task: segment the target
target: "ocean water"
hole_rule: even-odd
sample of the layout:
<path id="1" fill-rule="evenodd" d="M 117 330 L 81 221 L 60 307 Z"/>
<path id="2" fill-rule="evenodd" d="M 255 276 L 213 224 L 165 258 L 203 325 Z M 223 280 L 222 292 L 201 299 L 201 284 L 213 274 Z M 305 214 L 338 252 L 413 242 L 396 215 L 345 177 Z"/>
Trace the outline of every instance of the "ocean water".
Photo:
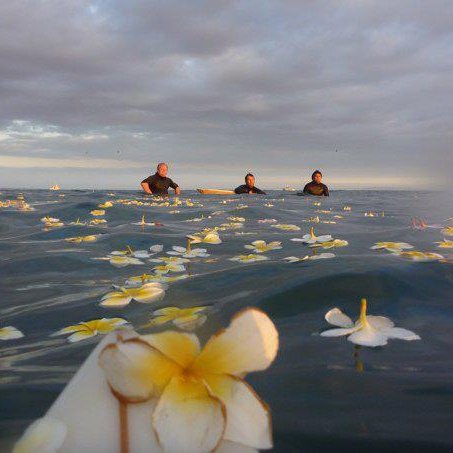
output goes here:
<path id="1" fill-rule="evenodd" d="M 207 304 L 207 321 L 195 331 L 203 341 L 228 322 L 232 315 L 245 306 L 257 306 L 268 314 L 280 333 L 280 349 L 276 360 L 268 370 L 248 375 L 247 380 L 272 409 L 274 448 L 276 452 L 391 451 L 453 451 L 453 273 L 451 249 L 438 249 L 435 242 L 443 239 L 439 226 L 452 225 L 453 208 L 451 194 L 402 191 L 334 191 L 329 198 L 299 197 L 292 193 L 276 191 L 264 196 L 205 196 L 185 191 L 182 206 L 146 206 L 150 199 L 137 192 L 45 191 L 22 191 L 25 199 L 35 210 L 24 213 L 14 206 L 0 208 L 0 327 L 12 325 L 24 332 L 24 338 L 0 342 L 0 451 L 8 451 L 30 422 L 44 414 L 101 337 L 70 344 L 64 336 L 50 336 L 61 328 L 81 322 L 104 317 L 123 317 L 142 333 L 152 332 L 154 328 L 143 328 L 153 310 L 167 306 L 188 307 Z M 153 264 L 144 259 L 144 266 L 113 267 L 109 262 L 92 259 L 129 246 L 135 250 L 146 249 L 155 244 L 164 244 L 163 256 L 173 246 L 186 246 L 185 236 L 226 222 L 229 217 L 245 217 L 242 228 L 220 231 L 221 245 L 202 244 L 211 256 L 193 259 L 188 267 L 190 278 L 170 283 L 164 299 L 152 304 L 132 303 L 125 308 L 109 309 L 99 306 L 100 298 L 115 285 L 123 285 L 127 277 L 151 272 Z M 329 327 L 323 315 L 336 306 L 356 320 L 362 296 L 367 298 L 369 313 L 390 317 L 397 326 L 412 330 L 422 337 L 420 341 L 390 340 L 387 346 L 376 348 L 357 348 L 344 337 L 326 338 L 318 334 Z M 317 235 L 326 234 L 348 241 L 349 246 L 323 251 L 335 253 L 335 258 L 286 263 L 283 257 L 312 255 L 314 249 L 289 239 L 307 234 L 312 225 Z M 369 250 L 377 241 L 401 241 L 411 243 L 418 250 L 440 253 L 446 258 L 440 262 L 415 262 L 384 251 Z M 249 253 L 243 246 L 259 239 L 281 242 L 282 248 L 264 253 L 269 260 L 247 264 L 228 260 L 233 256 Z M 91 211 L 107 200 L 115 204 L 105 212 L 107 223 L 95 226 L 68 226 L 70 221 L 92 219 Z M 282 231 L 257 219 L 275 219 L 278 223 L 299 225 L 301 231 Z M 66 226 L 46 230 L 40 219 L 47 215 L 60 219 Z M 66 242 L 64 238 L 96 234 L 98 241 L 78 244 Z M 413 229 L 411 218 L 423 218 L 432 227 Z M 1 190 L 0 201 L 17 198 L 18 191 Z M 141 227 L 130 223 L 139 221 L 142 217 L 159 225 Z M 144 201 L 144 206 L 124 203 L 124 199 Z M 372 217 L 363 215 L 370 211 L 377 214 Z M 188 198 L 194 205 L 185 205 Z"/>

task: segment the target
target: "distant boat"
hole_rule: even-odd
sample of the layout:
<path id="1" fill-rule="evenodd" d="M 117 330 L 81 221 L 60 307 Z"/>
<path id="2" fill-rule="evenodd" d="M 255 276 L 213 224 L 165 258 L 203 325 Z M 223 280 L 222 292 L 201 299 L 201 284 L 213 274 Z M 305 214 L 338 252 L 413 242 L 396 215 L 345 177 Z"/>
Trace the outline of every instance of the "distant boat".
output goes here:
<path id="1" fill-rule="evenodd" d="M 56 191 L 61 190 L 60 186 L 56 184 L 56 185 L 51 186 L 49 189 L 50 190 Z"/>
<path id="2" fill-rule="evenodd" d="M 289 186 L 286 186 L 281 190 L 286 191 L 293 192 L 297 190 Z"/>

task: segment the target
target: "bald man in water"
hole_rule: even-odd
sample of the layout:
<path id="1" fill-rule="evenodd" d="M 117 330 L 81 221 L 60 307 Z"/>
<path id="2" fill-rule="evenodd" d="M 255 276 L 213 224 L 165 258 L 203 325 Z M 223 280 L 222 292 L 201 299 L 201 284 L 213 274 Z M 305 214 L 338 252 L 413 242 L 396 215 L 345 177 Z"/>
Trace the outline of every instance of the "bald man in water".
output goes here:
<path id="1" fill-rule="evenodd" d="M 160 195 L 168 195 L 168 188 L 170 187 L 174 189 L 176 195 L 180 195 L 181 192 L 179 186 L 167 177 L 168 169 L 168 165 L 163 162 L 157 165 L 157 170 L 155 174 L 148 177 L 141 182 L 141 185 L 144 191 L 149 194 Z"/>

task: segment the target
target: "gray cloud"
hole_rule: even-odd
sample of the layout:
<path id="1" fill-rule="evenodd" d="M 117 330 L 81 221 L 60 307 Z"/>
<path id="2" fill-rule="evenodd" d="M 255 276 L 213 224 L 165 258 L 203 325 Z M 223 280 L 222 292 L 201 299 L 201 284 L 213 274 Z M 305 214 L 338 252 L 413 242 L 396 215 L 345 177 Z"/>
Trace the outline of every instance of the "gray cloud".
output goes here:
<path id="1" fill-rule="evenodd" d="M 453 164 L 451 149 L 453 134 L 453 15 L 448 1 L 311 1 L 128 1 L 86 2 L 65 0 L 46 2 L 2 2 L 0 8 L 0 156 L 29 156 L 60 159 L 115 159 L 152 165 L 154 161 L 168 160 L 183 183 L 193 185 L 196 166 L 209 165 L 219 184 L 226 184 L 243 168 L 261 172 L 264 182 L 279 188 L 269 168 L 279 170 L 289 181 L 310 174 L 312 167 L 322 167 L 333 181 L 343 182 L 346 172 L 366 178 L 406 174 L 415 184 L 436 171 L 439 185 L 448 180 Z M 17 169 L 14 178 L 0 172 L 3 186 L 12 185 L 30 184 L 34 178 Z M 92 180 L 92 176 L 73 170 L 82 187 Z M 67 178 L 72 169 L 64 169 Z M 134 172 L 129 178 L 141 177 Z"/>

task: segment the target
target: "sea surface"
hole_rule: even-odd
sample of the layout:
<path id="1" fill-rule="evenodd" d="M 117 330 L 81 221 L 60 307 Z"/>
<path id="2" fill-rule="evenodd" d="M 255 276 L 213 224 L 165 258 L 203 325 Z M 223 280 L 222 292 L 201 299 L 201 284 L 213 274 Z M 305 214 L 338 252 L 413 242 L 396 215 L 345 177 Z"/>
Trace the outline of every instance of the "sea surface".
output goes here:
<path id="1" fill-rule="evenodd" d="M 452 250 L 437 248 L 436 242 L 442 240 L 441 227 L 452 225 L 453 207 L 451 193 L 394 191 L 332 191 L 330 198 L 300 197 L 291 192 L 275 191 L 265 196 L 205 196 L 185 191 L 180 206 L 170 206 L 163 200 L 150 207 L 151 198 L 137 192 L 23 190 L 24 201 L 35 210 L 23 211 L 14 206 L 0 208 L 0 327 L 15 326 L 25 337 L 0 342 L 0 451 L 8 451 L 30 422 L 44 414 L 101 337 L 70 343 L 65 336 L 50 336 L 61 328 L 91 319 L 118 317 L 126 318 L 140 333 L 151 333 L 153 328 L 143 328 L 155 308 L 207 305 L 207 321 L 195 331 L 203 342 L 243 307 L 256 306 L 268 314 L 281 334 L 278 357 L 268 370 L 248 375 L 247 380 L 272 409 L 275 452 L 393 451 L 406 452 L 453 451 L 453 281 Z M 186 235 L 231 222 L 244 224 L 219 231 L 221 245 L 201 244 L 211 256 L 190 260 L 188 278 L 170 283 L 163 300 L 150 304 L 131 303 L 125 308 L 108 309 L 98 305 L 102 297 L 129 277 L 152 272 L 154 264 L 143 258 L 144 264 L 117 268 L 106 261 L 94 259 L 128 247 L 136 251 L 157 244 L 164 244 L 163 256 L 174 246 L 186 246 Z M 412 330 L 422 338 L 418 341 L 390 340 L 387 346 L 375 348 L 356 347 L 344 337 L 326 338 L 318 334 L 330 327 L 323 316 L 335 306 L 356 320 L 364 297 L 368 300 L 368 313 L 390 317 L 397 326 Z M 314 249 L 289 239 L 305 235 L 313 225 L 316 236 L 327 234 L 348 241 L 348 246 L 315 252 L 334 252 L 335 258 L 288 263 L 282 258 L 312 256 Z M 389 252 L 369 249 L 378 241 L 402 241 L 412 244 L 416 250 L 441 253 L 446 259 L 434 262 L 415 262 Z M 281 248 L 264 253 L 268 260 L 246 264 L 228 258 L 252 252 L 243 246 L 259 239 L 281 242 Z M 78 219 L 82 222 L 95 218 L 90 212 L 109 200 L 114 205 L 104 210 L 106 223 L 92 226 L 68 225 Z M 65 238 L 98 234 L 96 242 L 70 243 Z M 47 228 L 40 219 L 47 215 L 63 222 L 64 226 Z M 16 200 L 20 191 L 1 190 L 0 201 Z M 417 229 L 411 226 L 413 217 L 424 219 L 429 227 Z M 300 231 L 279 230 L 274 224 L 299 225 Z M 143 218 L 158 225 L 132 225 Z M 276 219 L 274 223 L 259 223 L 259 219 Z M 244 217 L 244 221 L 231 220 L 227 217 Z"/>

